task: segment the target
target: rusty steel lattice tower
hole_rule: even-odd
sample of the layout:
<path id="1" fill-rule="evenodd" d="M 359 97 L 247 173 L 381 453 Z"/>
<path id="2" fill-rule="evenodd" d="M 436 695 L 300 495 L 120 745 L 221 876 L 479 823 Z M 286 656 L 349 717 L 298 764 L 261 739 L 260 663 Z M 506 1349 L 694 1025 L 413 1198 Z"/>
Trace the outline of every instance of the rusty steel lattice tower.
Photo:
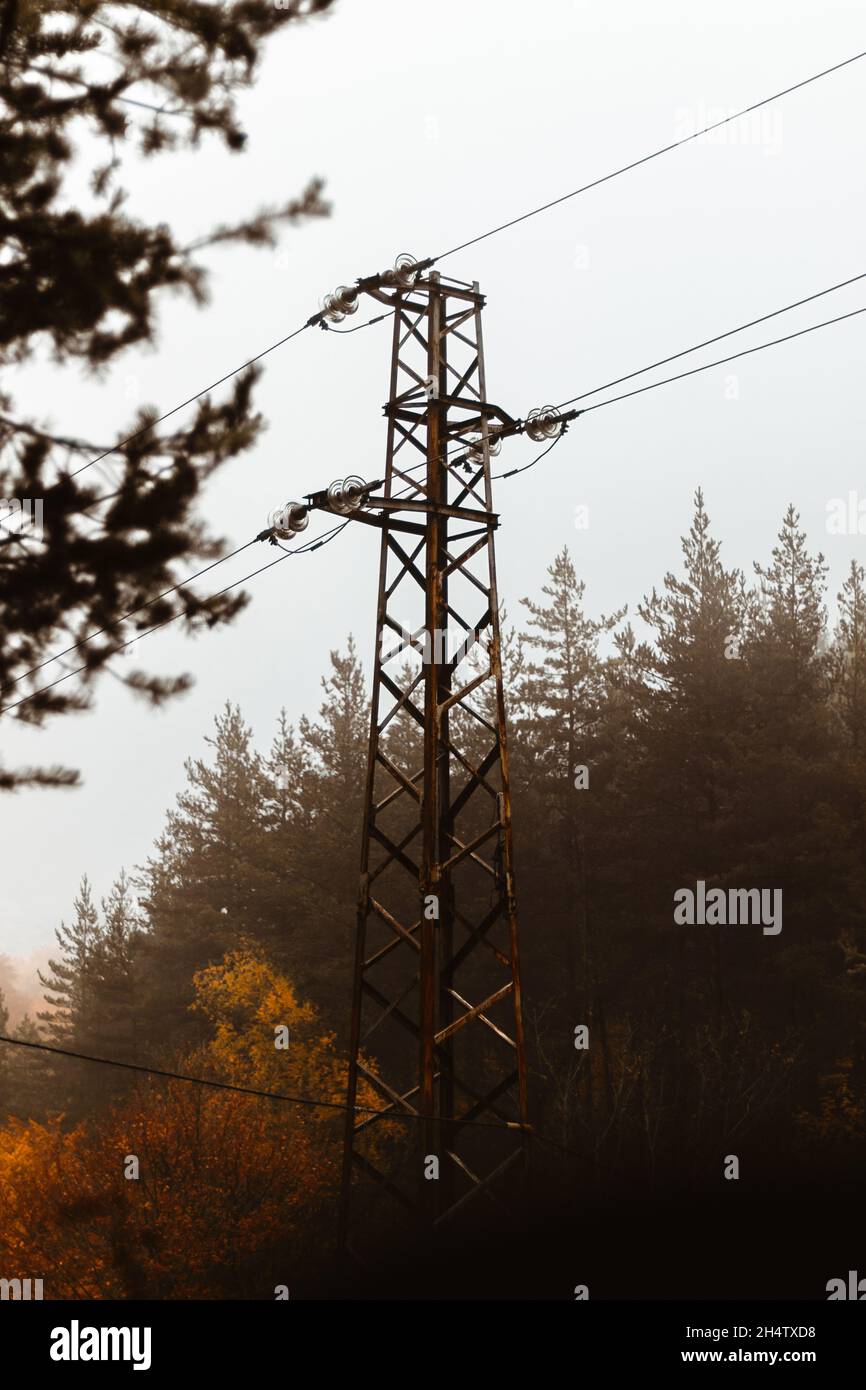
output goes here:
<path id="1" fill-rule="evenodd" d="M 509 782 L 495 561 L 490 459 L 502 436 L 522 427 L 486 398 L 479 286 L 447 279 L 420 266 L 406 276 L 379 277 L 358 286 L 394 310 L 385 476 L 355 518 L 382 529 L 372 710 L 358 908 L 341 1210 L 341 1244 L 351 1250 L 353 1233 L 376 1190 L 430 1225 L 441 1222 L 479 1193 L 492 1197 L 520 1177 L 528 1132 L 525 1055 L 512 858 Z M 418 1114 L 419 1120 L 387 1121 L 390 1110 Z M 354 1107 L 375 1104 L 375 1114 Z"/>

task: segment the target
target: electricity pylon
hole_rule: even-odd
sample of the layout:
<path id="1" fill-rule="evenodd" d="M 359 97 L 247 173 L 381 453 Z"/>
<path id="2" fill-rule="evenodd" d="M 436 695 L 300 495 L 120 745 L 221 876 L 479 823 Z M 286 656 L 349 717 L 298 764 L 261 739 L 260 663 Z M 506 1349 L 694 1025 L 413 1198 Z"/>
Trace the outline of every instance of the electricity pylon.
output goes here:
<path id="1" fill-rule="evenodd" d="M 502 437 L 523 427 L 486 398 L 479 286 L 447 279 L 405 259 L 388 275 L 358 285 L 394 310 L 385 477 L 370 488 L 355 479 L 309 500 L 382 528 L 372 705 L 358 903 L 341 1207 L 341 1244 L 350 1246 L 357 1217 L 370 1206 L 361 1189 L 368 1183 L 433 1225 L 481 1194 L 492 1196 L 521 1169 L 527 1132 L 526 1068 L 512 855 L 511 812 L 495 562 L 490 457 Z M 326 303 L 350 313 L 359 291 L 339 291 Z"/>

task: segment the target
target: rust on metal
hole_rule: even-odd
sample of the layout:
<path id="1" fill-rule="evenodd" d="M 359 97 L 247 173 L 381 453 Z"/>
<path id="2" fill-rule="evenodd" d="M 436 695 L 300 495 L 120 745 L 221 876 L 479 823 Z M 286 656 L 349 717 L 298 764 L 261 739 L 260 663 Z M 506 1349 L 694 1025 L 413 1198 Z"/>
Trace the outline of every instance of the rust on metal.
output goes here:
<path id="1" fill-rule="evenodd" d="M 433 272 L 389 293 L 379 278 L 359 287 L 394 310 L 384 479 L 368 487 L 365 509 L 353 517 L 381 528 L 376 637 L 353 979 L 348 1096 L 342 1176 L 340 1240 L 344 1249 L 355 1249 L 375 1192 L 394 1198 L 432 1227 L 461 1210 L 479 1194 L 493 1198 L 526 1158 L 527 1111 L 526 1064 L 519 967 L 505 712 L 494 547 L 498 518 L 492 507 L 490 438 L 518 432 L 522 426 L 486 398 L 479 286 L 453 282 Z M 355 1112 L 359 1086 L 382 1099 L 382 1110 Z M 438 1159 L 438 1178 L 429 1176 L 428 1159 Z M 388 1114 L 404 1111 L 399 1126 Z"/>

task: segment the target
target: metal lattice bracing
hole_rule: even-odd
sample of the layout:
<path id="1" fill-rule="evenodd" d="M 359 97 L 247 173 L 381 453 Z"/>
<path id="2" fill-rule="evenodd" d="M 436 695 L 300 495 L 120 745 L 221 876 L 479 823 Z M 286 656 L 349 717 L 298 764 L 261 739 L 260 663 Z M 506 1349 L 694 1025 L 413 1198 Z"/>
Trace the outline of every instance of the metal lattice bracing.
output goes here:
<path id="1" fill-rule="evenodd" d="M 395 1199 L 396 1209 L 436 1223 L 467 1203 L 492 1198 L 520 1172 L 526 1133 L 526 1075 L 512 860 L 509 786 L 495 565 L 490 456 L 498 430 L 512 431 L 516 422 L 486 400 L 479 289 L 430 274 L 391 292 L 377 286 L 368 292 L 394 309 L 385 478 L 357 519 L 382 528 L 371 726 L 359 894 L 342 1198 L 342 1241 L 351 1245 L 355 1228 L 371 1210 L 373 1192 Z M 394 1110 L 419 1115 L 418 1121 L 387 1121 Z M 380 1106 L 374 1114 L 354 1109 L 361 1104 Z"/>

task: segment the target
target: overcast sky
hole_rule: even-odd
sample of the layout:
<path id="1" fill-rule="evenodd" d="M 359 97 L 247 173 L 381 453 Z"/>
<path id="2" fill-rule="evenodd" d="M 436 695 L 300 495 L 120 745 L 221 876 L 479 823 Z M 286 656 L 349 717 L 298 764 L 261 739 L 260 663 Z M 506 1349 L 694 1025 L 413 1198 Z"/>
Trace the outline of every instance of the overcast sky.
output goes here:
<path id="1" fill-rule="evenodd" d="M 106 444 L 124 432 L 139 402 L 167 409 L 292 330 L 339 284 L 388 266 L 400 251 L 431 256 L 865 48 L 862 4 L 823 0 L 537 0 L 533 6 L 508 0 L 341 0 L 328 20 L 288 31 L 270 46 L 256 88 L 240 101 L 249 142 L 241 158 L 219 145 L 126 168 L 133 210 L 173 225 L 182 243 L 263 203 L 288 198 L 321 173 L 334 216 L 282 234 L 279 250 L 211 249 L 211 300 L 205 311 L 166 298 L 157 351 L 131 350 L 102 382 L 44 365 L 12 383 L 19 402 L 58 429 Z M 489 395 L 514 415 L 576 394 L 866 269 L 863 136 L 866 60 L 800 91 L 708 139 L 702 139 L 450 258 L 442 272 L 479 283 L 488 298 L 484 324 Z M 826 534 L 827 502 L 865 488 L 864 467 L 863 317 L 584 417 L 540 468 L 498 486 L 500 593 L 514 619 L 522 596 L 537 593 L 554 553 L 570 546 L 593 614 L 636 602 L 675 565 L 699 484 L 729 566 L 767 559 L 786 503 L 795 502 L 814 546 L 828 555 L 833 594 L 866 539 Z M 37 733 L 3 720 L 2 759 L 8 764 L 61 762 L 82 769 L 78 791 L 24 791 L 0 800 L 4 870 L 0 951 L 23 956 L 46 946 L 85 872 L 104 895 L 119 870 L 143 862 L 184 779 L 183 759 L 202 755 L 214 715 L 227 700 L 237 701 L 265 747 L 281 705 L 293 719 L 316 710 L 329 651 L 354 633 L 368 669 L 374 636 L 377 536 L 359 525 L 319 553 L 287 561 L 251 583 L 251 605 L 233 626 L 190 640 L 173 628 L 142 641 L 134 664 L 164 673 L 193 672 L 195 690 L 157 714 L 105 676 L 90 714 L 59 719 Z M 255 450 L 229 464 L 207 492 L 205 515 L 231 549 L 262 529 L 273 506 L 350 473 L 379 476 L 384 451 L 389 335 L 384 325 L 345 338 L 312 331 L 268 357 L 257 399 L 269 426 Z M 745 347 L 866 303 L 856 286 L 744 335 Z M 263 546 L 218 569 L 208 593 L 274 556 Z M 507 467 L 528 461 L 538 447 L 519 439 L 507 444 Z M 700 354 L 697 362 L 735 351 L 739 342 Z M 577 507 L 589 508 L 589 528 L 576 529 Z"/>

